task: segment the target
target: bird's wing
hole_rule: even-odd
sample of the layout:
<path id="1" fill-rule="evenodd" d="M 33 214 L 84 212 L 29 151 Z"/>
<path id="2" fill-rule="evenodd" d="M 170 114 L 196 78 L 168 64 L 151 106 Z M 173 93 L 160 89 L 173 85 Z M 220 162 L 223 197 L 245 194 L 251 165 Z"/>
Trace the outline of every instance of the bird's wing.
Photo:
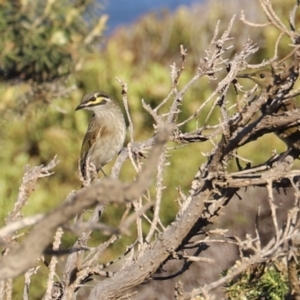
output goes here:
<path id="1" fill-rule="evenodd" d="M 98 139 L 102 129 L 102 126 L 98 126 L 100 125 L 98 123 L 97 126 L 93 125 L 95 123 L 91 122 L 90 122 L 89 126 L 83 141 L 81 150 L 80 163 L 81 173 L 84 174 L 85 174 L 85 167 L 87 158 L 89 153 L 96 141 Z"/>

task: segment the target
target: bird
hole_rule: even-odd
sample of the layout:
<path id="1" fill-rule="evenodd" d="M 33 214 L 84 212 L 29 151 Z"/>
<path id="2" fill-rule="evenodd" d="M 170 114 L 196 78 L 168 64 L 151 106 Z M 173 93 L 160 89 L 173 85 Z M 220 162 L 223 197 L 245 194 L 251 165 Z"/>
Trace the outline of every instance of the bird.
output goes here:
<path id="1" fill-rule="evenodd" d="M 81 103 L 75 108 L 75 112 L 82 109 L 88 110 L 94 112 L 91 118 L 85 135 L 82 144 L 80 156 L 80 172 L 85 180 L 88 178 L 87 163 L 93 164 L 97 172 L 101 171 L 105 177 L 106 175 L 102 168 L 105 165 L 118 155 L 124 144 L 126 133 L 126 125 L 123 113 L 118 103 L 104 92 L 97 91 L 95 92 L 90 92 L 83 97 Z"/>
<path id="2" fill-rule="evenodd" d="M 242 74 L 238 74 L 237 78 L 244 78 L 249 79 L 255 82 L 259 87 L 262 92 L 269 92 L 273 86 L 278 86 L 278 90 L 280 87 L 280 82 L 276 82 L 280 78 L 278 73 L 275 72 L 275 70 L 266 68 L 247 73 Z M 295 150 L 300 153 L 300 129 L 297 125 L 292 127 L 287 127 L 276 131 L 275 134 L 287 145 L 288 149 Z M 286 100 L 282 101 L 274 113 L 278 114 L 294 110 L 299 108 L 296 101 L 295 97 L 291 97 Z M 266 106 L 276 97 L 270 95 L 267 104 L 263 105 L 261 110 L 264 115 L 266 111 Z"/>

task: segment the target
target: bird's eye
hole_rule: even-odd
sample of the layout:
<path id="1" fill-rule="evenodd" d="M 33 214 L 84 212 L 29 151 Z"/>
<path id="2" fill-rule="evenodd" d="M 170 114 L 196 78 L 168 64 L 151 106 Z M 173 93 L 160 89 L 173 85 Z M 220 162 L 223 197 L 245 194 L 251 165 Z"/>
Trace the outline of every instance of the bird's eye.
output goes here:
<path id="1" fill-rule="evenodd" d="M 262 79 L 266 78 L 265 77 L 265 74 L 262 73 L 258 76 Z"/>

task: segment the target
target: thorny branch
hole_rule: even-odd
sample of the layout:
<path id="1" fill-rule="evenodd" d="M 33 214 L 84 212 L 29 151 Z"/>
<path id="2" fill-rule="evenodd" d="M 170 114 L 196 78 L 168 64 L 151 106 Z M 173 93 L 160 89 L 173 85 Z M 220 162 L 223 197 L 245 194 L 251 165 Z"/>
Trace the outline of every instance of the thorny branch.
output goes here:
<path id="1" fill-rule="evenodd" d="M 70 197 L 56 209 L 47 215 L 35 225 L 26 238 L 20 245 L 13 247 L 5 257 L 0 258 L 1 271 L 0 279 L 11 278 L 23 272 L 29 267 L 34 264 L 35 260 L 40 256 L 48 244 L 54 233 L 57 227 L 63 224 L 85 208 L 94 205 L 98 202 L 105 204 L 116 202 L 117 203 L 134 200 L 149 185 L 155 166 L 163 145 L 168 137 L 169 133 L 166 128 L 164 131 L 157 135 L 154 146 L 148 161 L 143 170 L 139 175 L 136 181 L 133 185 L 123 184 L 116 180 L 110 179 L 105 180 L 89 188 L 83 190 Z M 106 197 L 106 191 L 111 190 L 113 186 L 114 193 L 110 192 L 110 197 Z M 34 242 L 39 239 L 39 243 Z M 23 261 L 20 257 L 24 257 Z"/>
<path id="2" fill-rule="evenodd" d="M 290 15 L 290 29 L 288 29 L 276 14 L 269 0 L 260 0 L 261 6 L 269 22 L 265 24 L 256 24 L 247 20 L 243 13 L 241 19 L 246 25 L 255 27 L 272 26 L 279 31 L 273 58 L 251 66 L 247 61 L 259 48 L 249 38 L 244 44 L 242 49 L 231 57 L 229 53 L 234 41 L 231 35 L 234 25 L 235 15 L 221 34 L 218 21 L 213 37 L 204 57 L 200 59 L 196 73 L 182 88 L 180 82 L 188 58 L 187 51 L 182 44 L 180 50 L 181 63 L 171 65 L 171 81 L 169 93 L 156 107 L 152 107 L 142 99 L 143 108 L 153 117 L 154 134 L 148 140 L 140 142 L 134 141 L 134 125 L 131 117 L 126 82 L 120 81 L 125 109 L 130 125 L 130 143 L 121 152 L 112 170 L 111 179 L 105 179 L 76 193 L 72 193 L 58 208 L 44 216 L 22 220 L 21 209 L 26 204 L 38 178 L 51 175 L 51 170 L 58 162 L 54 159 L 47 167 L 41 166 L 26 170 L 15 207 L 6 220 L 7 225 L 0 233 L 6 244 L 5 257 L 0 258 L 0 279 L 5 280 L 26 272 L 26 284 L 30 285 L 30 275 L 38 269 L 30 269 L 46 248 L 56 232 L 55 250 L 59 245 L 62 232 L 59 228 L 73 217 L 84 209 L 96 204 L 129 203 L 122 217 L 117 230 L 107 230 L 111 236 L 106 242 L 94 247 L 88 247 L 88 240 L 100 217 L 102 209 L 95 209 L 86 227 L 82 227 L 82 233 L 75 246 L 82 251 L 75 251 L 68 256 L 62 279 L 54 283 L 56 259 L 52 261 L 45 298 L 50 298 L 53 288 L 58 286 L 62 299 L 71 299 L 81 286 L 92 279 L 93 275 L 104 275 L 109 278 L 94 284 L 88 299 L 115 299 L 122 296 L 131 289 L 150 280 L 168 280 L 186 272 L 195 261 L 209 263 L 213 261 L 199 255 L 204 254 L 209 244 L 215 242 L 234 243 L 240 251 L 240 258 L 224 277 L 188 292 L 184 291 L 184 299 L 189 299 L 198 295 L 208 298 L 211 292 L 218 287 L 227 283 L 251 266 L 284 257 L 288 258 L 291 285 L 296 291 L 295 276 L 296 248 L 299 235 L 299 170 L 291 170 L 294 161 L 298 156 L 292 150 L 276 155 L 257 166 L 248 165 L 243 169 L 238 163 L 238 171 L 234 172 L 227 166 L 238 156 L 237 151 L 242 146 L 256 140 L 265 134 L 299 125 L 299 110 L 276 113 L 277 106 L 300 93 L 292 88 L 300 73 L 299 37 L 294 28 L 298 1 Z M 267 187 L 268 199 L 275 234 L 266 245 L 262 245 L 258 229 L 255 237 L 247 236 L 245 240 L 238 238 L 216 240 L 208 234 L 207 225 L 215 222 L 224 208 L 241 188 L 253 186 Z M 211 141 L 213 148 L 206 156 L 206 162 L 199 166 L 186 195 L 179 189 L 179 210 L 173 223 L 166 227 L 160 219 L 161 207 L 165 194 L 164 174 L 170 153 L 165 144 L 168 140 L 178 145 Z M 234 81 L 238 92 L 243 92 L 236 79 L 237 74 L 246 68 L 259 68 L 272 64 L 273 68 L 288 60 L 292 60 L 289 65 L 285 65 L 281 77 L 269 89 L 258 94 L 255 88 L 245 94 L 238 105 L 229 103 L 230 87 Z M 103 271 L 105 267 L 113 265 L 115 261 L 101 266 L 98 261 L 104 250 L 117 241 L 133 221 L 136 221 L 137 239 L 124 253 L 129 256 L 116 259 L 123 265 L 114 272 Z M 204 100 L 198 94 L 199 105 L 190 116 L 180 120 L 182 107 L 185 103 L 186 92 L 202 78 L 216 81 L 224 68 L 229 72 L 220 80 L 215 90 Z M 277 208 L 274 202 L 274 190 L 291 187 L 295 190 L 295 205 L 289 212 L 285 226 L 281 227 L 277 219 Z M 135 182 L 126 185 L 117 179 L 124 162 L 129 158 L 136 173 Z M 292 39 L 293 51 L 279 63 L 277 58 L 279 45 L 284 34 Z M 15 240 L 14 230 L 36 223 L 20 244 L 12 245 L 8 242 Z M 172 259 L 182 262 L 181 269 L 165 276 L 160 274 Z M 154 202 L 148 188 L 155 171 L 156 179 Z M 203 126 L 186 131 L 205 113 Z M 219 123 L 210 125 L 210 115 L 219 112 Z M 153 214 L 150 218 L 145 212 L 150 206 Z M 150 155 L 143 166 L 143 160 L 151 148 Z M 200 241 L 198 235 L 206 233 L 207 237 Z M 136 211 L 134 216 L 129 215 L 132 206 Z M 267 105 L 268 109 L 261 115 L 260 110 Z M 148 232 L 144 232 L 143 224 L 149 226 Z M 251 251 L 251 256 L 244 255 L 245 251 Z M 187 255 L 187 250 L 195 252 Z M 168 130 L 160 133 L 167 126 Z"/>

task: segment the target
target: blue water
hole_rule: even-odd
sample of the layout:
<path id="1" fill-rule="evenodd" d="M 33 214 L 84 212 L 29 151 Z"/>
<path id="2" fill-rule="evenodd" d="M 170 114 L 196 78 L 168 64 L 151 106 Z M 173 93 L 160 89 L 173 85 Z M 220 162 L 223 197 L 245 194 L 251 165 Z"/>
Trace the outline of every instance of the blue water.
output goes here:
<path id="1" fill-rule="evenodd" d="M 195 3 L 202 3 L 204 0 L 105 0 L 104 3 L 105 7 L 105 11 L 109 16 L 108 25 L 108 32 L 112 32 L 116 27 L 132 23 L 145 13 L 166 8 L 173 11 L 181 5 L 189 6 Z M 103 1 L 100 2 L 103 3 Z"/>

